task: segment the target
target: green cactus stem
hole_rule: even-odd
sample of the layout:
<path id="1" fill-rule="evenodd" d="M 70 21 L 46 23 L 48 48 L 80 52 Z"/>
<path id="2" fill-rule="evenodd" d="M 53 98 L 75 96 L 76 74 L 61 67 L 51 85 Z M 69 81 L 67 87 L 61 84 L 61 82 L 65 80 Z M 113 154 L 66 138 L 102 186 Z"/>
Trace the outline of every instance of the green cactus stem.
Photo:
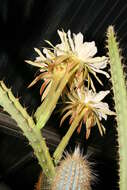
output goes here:
<path id="1" fill-rule="evenodd" d="M 127 116 L 127 93 L 125 83 L 125 79 L 121 62 L 122 58 L 120 55 L 120 51 L 118 45 L 114 31 L 114 30 L 113 26 L 109 26 L 107 33 L 108 40 L 107 38 L 108 45 L 107 43 L 108 48 L 110 61 L 111 73 L 111 77 L 113 88 L 115 104 L 116 114 L 117 114 L 118 132 L 119 149 L 120 159 L 120 190 L 126 190 L 127 188 L 127 149 L 126 145 L 127 135 L 127 120 L 126 122 Z"/>
<path id="2" fill-rule="evenodd" d="M 66 158 L 59 163 L 61 164 L 57 167 L 56 168 L 56 175 L 51 186 L 52 187 L 51 190 L 91 190 L 91 186 L 90 185 L 93 179 L 94 179 L 92 175 L 91 169 L 90 169 L 88 161 L 81 155 L 80 154 L 79 148 L 76 148 L 73 154 L 71 155 L 67 154 Z"/>
<path id="3" fill-rule="evenodd" d="M 42 167 L 43 171 L 45 174 L 49 179 L 53 178 L 55 171 L 54 167 L 48 148 L 44 139 L 41 134 L 41 130 L 37 129 L 33 120 L 28 114 L 26 110 L 24 109 L 20 103 L 17 98 L 14 97 L 11 91 L 11 89 L 8 89 L 3 82 L 4 81 L 0 81 L 0 104 L 3 108 L 6 112 L 7 111 L 16 122 L 23 132 L 25 137 L 28 139 L 29 143 L 32 147 L 37 158 L 41 167 Z"/>
<path id="4" fill-rule="evenodd" d="M 56 165 L 60 160 L 65 149 L 72 135 L 79 124 L 79 123 L 83 117 L 85 112 L 85 109 L 83 108 L 80 113 L 81 114 L 77 115 L 69 128 L 67 132 L 60 142 L 60 143 L 57 147 L 53 155 L 54 161 Z"/>
<path id="5" fill-rule="evenodd" d="M 54 80 L 51 88 L 47 96 L 35 113 L 35 116 L 37 121 L 37 125 L 36 125 L 38 129 L 39 129 L 43 128 L 50 117 L 53 111 L 56 106 L 57 102 L 59 98 L 62 93 L 62 92 L 72 75 L 75 73 L 79 66 L 78 64 L 74 64 L 72 69 L 68 72 L 67 70 L 65 74 L 60 80 Z"/>

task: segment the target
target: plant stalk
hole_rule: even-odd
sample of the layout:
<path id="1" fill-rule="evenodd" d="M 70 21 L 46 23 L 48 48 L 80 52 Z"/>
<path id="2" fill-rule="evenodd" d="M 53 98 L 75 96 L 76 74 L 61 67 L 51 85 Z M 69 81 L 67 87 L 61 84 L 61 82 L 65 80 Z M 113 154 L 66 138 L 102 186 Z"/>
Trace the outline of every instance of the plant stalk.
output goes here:
<path id="1" fill-rule="evenodd" d="M 55 172 L 55 170 L 54 165 L 52 160 L 47 146 L 44 138 L 43 138 L 40 130 L 36 128 L 35 124 L 32 118 L 32 117 L 29 116 L 25 108 L 23 108 L 19 101 L 13 95 L 10 88 L 9 90 L 1 80 L 0 82 L 0 104 L 3 108 L 6 112 L 7 111 L 16 122 L 23 132 L 24 136 L 28 139 L 29 143 L 32 147 L 42 169 L 45 174 L 49 179 L 53 179 Z"/>
<path id="2" fill-rule="evenodd" d="M 82 109 L 82 110 L 79 115 L 76 116 L 68 130 L 64 137 L 62 139 L 60 143 L 57 147 L 53 155 L 54 161 L 55 164 L 57 165 L 60 160 L 65 149 L 72 135 L 79 124 L 79 123 L 83 117 L 85 113 L 85 109 Z"/>

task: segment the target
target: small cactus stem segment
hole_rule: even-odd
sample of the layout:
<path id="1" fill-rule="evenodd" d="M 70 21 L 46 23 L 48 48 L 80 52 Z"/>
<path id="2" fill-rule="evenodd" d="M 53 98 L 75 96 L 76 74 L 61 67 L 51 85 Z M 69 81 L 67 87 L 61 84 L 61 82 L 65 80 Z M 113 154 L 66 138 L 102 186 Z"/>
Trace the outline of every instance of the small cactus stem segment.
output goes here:
<path id="1" fill-rule="evenodd" d="M 76 148 L 73 154 L 71 155 L 67 154 L 64 160 L 61 161 L 59 166 L 56 167 L 56 174 L 54 178 L 53 182 L 51 186 L 51 190 L 91 190 L 91 184 L 92 180 L 94 180 L 88 161 L 80 154 L 79 148 Z"/>
<path id="2" fill-rule="evenodd" d="M 85 113 L 85 109 L 83 108 L 79 115 L 77 115 L 72 123 L 64 137 L 62 139 L 60 143 L 57 147 L 53 155 L 54 161 L 55 164 L 57 165 L 60 160 L 65 149 L 72 135 L 79 124 L 79 123 L 83 117 Z"/>
<path id="3" fill-rule="evenodd" d="M 57 102 L 59 98 L 62 93 L 62 92 L 69 80 L 71 76 L 75 73 L 79 66 L 77 63 L 73 66 L 73 67 L 68 73 L 67 69 L 66 72 L 64 76 L 59 80 L 54 80 L 51 88 L 47 96 L 35 113 L 35 117 L 37 122 L 37 128 L 41 129 L 42 128 L 43 128 L 50 117 L 53 111 L 56 106 Z"/>
<path id="4" fill-rule="evenodd" d="M 120 190 L 126 190 L 127 188 L 127 149 L 126 145 L 127 139 L 127 120 L 126 122 L 127 116 L 127 93 L 126 89 L 125 80 L 121 63 L 121 58 L 119 49 L 117 41 L 115 35 L 113 26 L 109 26 L 107 33 L 108 40 L 107 38 L 108 45 L 107 43 L 108 47 L 110 61 L 111 73 L 111 77 L 113 88 L 115 104 L 116 114 L 117 115 L 118 131 L 119 150 L 120 158 Z"/>
<path id="5" fill-rule="evenodd" d="M 18 100 L 18 99 L 15 98 L 11 91 L 11 89 L 8 89 L 3 82 L 4 81 L 0 81 L 0 104 L 3 108 L 6 112 L 7 111 L 16 122 L 23 132 L 25 137 L 28 139 L 29 143 L 32 147 L 39 162 L 43 170 L 43 171 L 48 178 L 53 178 L 55 171 L 53 163 L 49 153 L 49 151 L 45 141 L 41 134 L 41 131 L 36 128 L 33 120 L 32 117 L 29 116 L 27 112 L 22 106 Z"/>
<path id="6" fill-rule="evenodd" d="M 33 129 L 34 125 L 35 125 L 33 120 L 32 117 L 30 117 L 25 108 L 22 107 L 20 103 L 18 98 L 15 98 L 11 91 L 11 89 L 7 88 L 3 81 L 0 81 L 1 95 L 2 97 L 2 94 L 5 95 L 7 95 L 9 99 L 9 102 L 8 102 L 10 105 L 10 107 L 8 107 L 9 111 L 10 113 L 11 109 L 9 109 L 11 106 L 12 109 L 11 105 L 11 103 L 13 107 L 13 104 L 16 109 L 15 117 L 18 121 L 18 115 L 21 114 L 25 122 L 26 121 L 28 122 L 28 126 L 29 124 Z M 4 96 L 3 96 L 1 100 L 0 99 L 1 105 L 3 100 L 4 102 Z M 8 112 L 7 109 L 6 111 Z M 19 121 L 20 123 L 20 120 Z"/>
<path id="7" fill-rule="evenodd" d="M 35 185 L 35 189 L 33 190 L 51 190 L 51 185 L 48 180 L 46 176 L 45 177 L 44 173 L 41 172 L 41 173 L 38 180 L 37 184 Z"/>

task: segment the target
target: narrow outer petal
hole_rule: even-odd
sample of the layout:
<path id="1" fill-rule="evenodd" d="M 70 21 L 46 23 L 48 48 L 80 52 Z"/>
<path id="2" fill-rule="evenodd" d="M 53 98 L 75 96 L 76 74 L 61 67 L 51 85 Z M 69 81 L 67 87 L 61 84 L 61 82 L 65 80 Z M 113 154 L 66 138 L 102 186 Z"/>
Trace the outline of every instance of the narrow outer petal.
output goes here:
<path id="1" fill-rule="evenodd" d="M 74 41 L 75 47 L 75 52 L 78 52 L 78 50 L 83 43 L 83 37 L 82 33 L 78 33 L 77 35 L 75 34 L 73 34 Z"/>
<path id="2" fill-rule="evenodd" d="M 92 66 L 99 69 L 103 69 L 107 66 L 108 62 L 108 58 L 104 56 L 100 57 L 89 58 L 85 61 L 88 63 Z"/>
<path id="3" fill-rule="evenodd" d="M 62 31 L 58 30 L 57 31 L 59 36 L 61 40 L 62 44 L 64 44 L 65 47 L 64 34 Z"/>
<path id="4" fill-rule="evenodd" d="M 68 33 L 68 38 L 71 49 L 74 53 L 75 50 L 74 47 L 74 43 L 71 37 L 71 33 L 69 29 L 68 31 L 67 35 Z"/>
<path id="5" fill-rule="evenodd" d="M 100 102 L 101 100 L 105 98 L 105 95 L 106 97 L 108 93 L 109 95 L 110 91 L 108 90 L 106 91 L 101 91 L 94 96 L 93 101 L 96 102 Z"/>

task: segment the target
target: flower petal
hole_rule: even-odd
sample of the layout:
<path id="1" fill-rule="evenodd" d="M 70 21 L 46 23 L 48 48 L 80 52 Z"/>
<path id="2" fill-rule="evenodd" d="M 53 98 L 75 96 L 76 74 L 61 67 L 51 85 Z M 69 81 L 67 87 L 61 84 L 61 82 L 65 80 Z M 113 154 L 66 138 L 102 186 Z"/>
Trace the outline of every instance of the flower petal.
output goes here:
<path id="1" fill-rule="evenodd" d="M 49 79 L 46 79 L 41 86 L 40 90 L 40 94 L 41 96 L 43 92 L 48 85 L 50 81 Z"/>
<path id="2" fill-rule="evenodd" d="M 104 75 L 108 78 L 110 78 L 110 76 L 107 72 L 100 69 L 97 69 L 92 66 L 91 69 L 92 70 L 96 72 L 96 73 L 100 73 Z"/>
<path id="3" fill-rule="evenodd" d="M 106 95 L 110 93 L 110 91 L 108 90 L 106 91 L 101 91 L 98 93 L 93 97 L 93 101 L 97 103 L 101 101 L 101 100 L 105 98 Z"/>
<path id="4" fill-rule="evenodd" d="M 45 61 L 46 59 L 39 49 L 38 48 L 34 48 L 34 49 L 38 54 L 40 57 L 42 61 Z"/>
<path id="5" fill-rule="evenodd" d="M 69 115 L 72 115 L 73 111 L 71 110 L 68 111 L 68 112 L 64 114 L 60 122 L 60 127 L 62 124 Z"/>
<path id="6" fill-rule="evenodd" d="M 86 61 L 87 59 L 88 58 L 92 57 L 97 53 L 97 49 L 95 45 L 95 44 L 94 40 L 93 42 L 85 42 L 85 43 L 80 45 L 80 46 L 77 50 L 77 54 L 81 60 L 88 62 Z"/>
<path id="7" fill-rule="evenodd" d="M 45 65 L 45 63 L 39 63 L 28 60 L 25 60 L 25 62 L 36 67 L 43 68 Z"/>
<path id="8" fill-rule="evenodd" d="M 49 50 L 46 48 L 45 49 L 44 47 L 43 52 L 46 56 L 49 60 L 50 59 L 54 58 L 54 54 Z"/>
<path id="9" fill-rule="evenodd" d="M 98 110 L 102 112 L 102 114 L 112 115 L 116 115 L 116 113 L 112 111 L 108 108 L 104 108 L 106 109 L 100 109 Z"/>
<path id="10" fill-rule="evenodd" d="M 65 51 L 64 44 L 62 42 L 61 44 L 57 44 L 56 46 L 56 50 L 55 48 L 54 53 L 58 56 L 66 54 L 66 49 Z"/>
<path id="11" fill-rule="evenodd" d="M 42 73 L 36 77 L 30 84 L 28 87 L 29 89 L 31 87 L 39 81 L 39 80 L 44 78 L 44 75 L 47 73 Z"/>
<path id="12" fill-rule="evenodd" d="M 102 109 L 109 109 L 109 107 L 107 103 L 103 102 L 94 102 L 93 105 L 94 109 L 95 108 L 104 110 Z"/>
<path id="13" fill-rule="evenodd" d="M 57 32 L 60 38 L 63 45 L 65 45 L 64 34 L 62 31 L 58 30 L 57 31 Z"/>
<path id="14" fill-rule="evenodd" d="M 98 113 L 100 121 L 103 117 L 106 121 L 107 119 L 107 115 L 116 115 L 115 112 L 111 111 L 109 108 L 108 104 L 103 102 L 100 102 L 92 106 L 95 108 L 97 113 Z"/>
<path id="15" fill-rule="evenodd" d="M 68 42 L 67 35 L 63 30 L 63 32 L 59 30 L 57 30 L 58 34 L 60 37 L 62 43 L 64 47 L 65 51 L 69 51 L 70 49 Z"/>
<path id="16" fill-rule="evenodd" d="M 68 31 L 67 34 L 68 36 L 68 40 L 72 51 L 73 53 L 75 49 L 74 48 L 74 43 L 71 37 L 71 33 L 69 29 Z"/>
<path id="17" fill-rule="evenodd" d="M 48 93 L 51 87 L 52 81 L 50 81 L 47 85 L 47 86 L 42 95 L 41 100 L 42 102 L 44 100 Z"/>
<path id="18" fill-rule="evenodd" d="M 104 56 L 100 57 L 89 58 L 85 61 L 88 63 L 92 66 L 98 69 L 102 69 L 106 67 L 108 63 L 108 58 Z"/>
<path id="19" fill-rule="evenodd" d="M 75 51 L 77 52 L 80 47 L 83 43 L 83 36 L 81 32 L 77 34 L 73 34 L 74 41 L 75 47 Z"/>

